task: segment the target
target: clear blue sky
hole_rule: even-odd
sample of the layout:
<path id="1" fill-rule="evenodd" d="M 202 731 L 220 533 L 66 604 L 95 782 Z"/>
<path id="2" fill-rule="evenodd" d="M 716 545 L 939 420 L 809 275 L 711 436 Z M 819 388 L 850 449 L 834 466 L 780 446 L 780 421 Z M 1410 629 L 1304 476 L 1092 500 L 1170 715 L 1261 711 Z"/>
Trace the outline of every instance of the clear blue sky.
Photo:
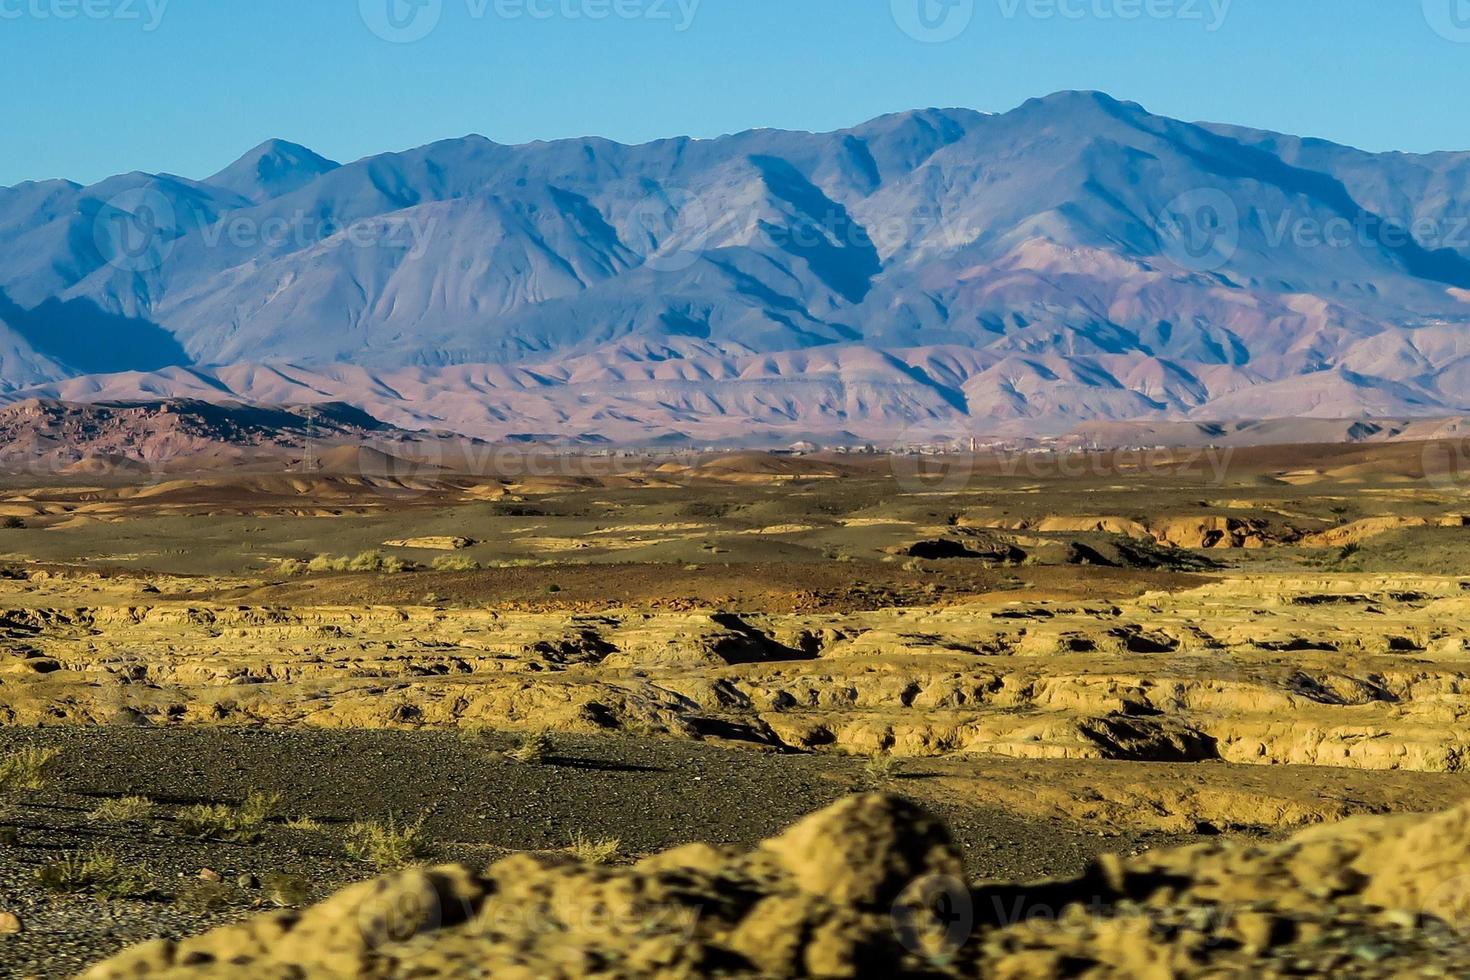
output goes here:
<path id="1" fill-rule="evenodd" d="M 892 6 L 921 0 L 441 0 L 436 28 L 418 42 L 390 44 L 364 25 L 394 0 L 0 0 L 0 89 L 8 93 L 0 141 L 0 184 L 57 175 L 88 182 L 133 168 L 205 177 L 269 136 L 294 140 L 341 161 L 476 131 L 504 143 L 596 133 L 627 142 L 678 134 L 708 136 L 760 126 L 822 130 L 846 126 L 884 112 L 933 105 L 1005 110 L 1032 96 L 1069 88 L 1101 89 L 1161 113 L 1321 136 L 1372 149 L 1470 149 L 1470 113 L 1463 108 L 1470 75 L 1470 0 L 952 0 L 975 5 L 968 27 L 951 41 L 922 43 L 900 30 Z M 697 4 L 685 30 L 679 5 Z M 1221 3 L 1228 3 L 1222 25 L 1209 29 Z M 609 10 L 626 14 L 596 21 L 585 15 Z M 1424 7 L 1441 10 L 1436 32 Z"/>

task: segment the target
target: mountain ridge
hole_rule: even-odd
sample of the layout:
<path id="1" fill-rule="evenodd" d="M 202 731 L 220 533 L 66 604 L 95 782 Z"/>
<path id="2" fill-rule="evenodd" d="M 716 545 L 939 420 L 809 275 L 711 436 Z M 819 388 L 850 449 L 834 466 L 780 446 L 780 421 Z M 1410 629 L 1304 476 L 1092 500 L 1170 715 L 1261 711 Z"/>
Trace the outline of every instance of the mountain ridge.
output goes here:
<path id="1" fill-rule="evenodd" d="M 633 145 L 593 137 L 507 146 L 476 135 L 337 164 L 298 144 L 269 140 L 207 180 L 125 173 L 86 188 L 55 181 L 0 189 L 0 289 L 13 312 L 0 335 L 0 389 L 11 398 L 32 387 L 126 389 L 113 375 L 162 366 L 119 353 L 77 365 L 45 330 L 15 331 L 48 303 L 67 310 L 73 338 L 148 323 L 177 365 L 208 369 L 275 363 L 309 375 L 352 363 L 364 372 L 363 409 L 384 418 L 441 420 L 421 405 L 386 405 L 401 372 L 429 372 L 466 404 L 447 413 L 487 437 L 506 436 L 497 415 L 542 433 L 602 421 L 630 439 L 762 428 L 878 435 L 943 428 L 1055 431 L 1086 420 L 1447 415 L 1470 411 L 1470 153 L 1376 154 L 1325 141 L 1220 124 L 1179 122 L 1098 92 L 1067 92 L 1030 100 L 1004 114 L 937 108 L 891 113 L 830 134 L 757 129 L 706 140 L 674 138 Z M 482 406 L 465 367 L 520 380 Z M 631 378 L 656 358 L 686 362 L 689 378 Z"/>

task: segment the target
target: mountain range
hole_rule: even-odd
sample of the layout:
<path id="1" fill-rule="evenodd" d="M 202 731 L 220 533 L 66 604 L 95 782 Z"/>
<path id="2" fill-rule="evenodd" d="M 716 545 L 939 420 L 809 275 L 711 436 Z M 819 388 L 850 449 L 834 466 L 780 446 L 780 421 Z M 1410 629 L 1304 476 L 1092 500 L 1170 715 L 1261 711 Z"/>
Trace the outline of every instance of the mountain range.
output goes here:
<path id="1" fill-rule="evenodd" d="M 129 401 L 153 398 L 279 404 L 346 402 L 398 427 L 452 430 L 486 438 L 591 436 L 629 443 L 690 439 L 737 442 L 1056 433 L 1085 421 L 1426 417 L 1470 412 L 1470 153 L 1370 153 L 1324 141 L 1162 117 L 1099 93 L 1062 92 L 996 115 L 954 108 L 899 113 L 831 134 L 759 130 L 708 140 L 677 138 L 633 147 L 595 138 L 505 146 L 475 135 L 341 165 L 295 144 L 271 140 L 206 180 L 130 172 L 89 186 L 58 179 L 0 189 L 0 400 Z"/>

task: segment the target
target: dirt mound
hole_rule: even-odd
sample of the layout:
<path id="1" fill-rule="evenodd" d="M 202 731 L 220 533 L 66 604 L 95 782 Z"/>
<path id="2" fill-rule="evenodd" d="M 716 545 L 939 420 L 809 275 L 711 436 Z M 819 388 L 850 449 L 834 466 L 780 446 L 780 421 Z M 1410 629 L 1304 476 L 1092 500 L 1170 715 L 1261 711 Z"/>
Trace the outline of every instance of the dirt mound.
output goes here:
<path id="1" fill-rule="evenodd" d="M 471 547 L 476 543 L 474 539 L 460 536 L 426 536 L 411 538 L 390 540 L 383 542 L 384 546 L 393 548 L 419 550 L 452 551 L 462 550 Z"/>
<path id="2" fill-rule="evenodd" d="M 763 482 L 772 480 L 829 479 L 841 476 L 843 471 L 830 463 L 804 457 L 793 457 L 757 452 L 747 452 L 724 455 L 692 467 L 687 473 L 692 476 L 729 482 Z"/>
<path id="3" fill-rule="evenodd" d="M 1308 975 L 1358 976 L 1463 975 L 1470 966 L 1465 865 L 1470 859 L 1470 805 L 1432 818 L 1358 818 L 1267 846 L 1227 842 L 1125 858 L 1105 855 L 1079 877 L 1030 885 L 968 884 L 946 829 L 926 813 L 900 798 L 871 795 L 848 798 L 748 852 L 694 844 L 617 869 L 587 867 L 564 857 L 517 855 L 482 871 L 459 865 L 420 870 L 354 886 L 306 912 L 278 912 L 181 942 L 160 941 L 132 949 L 84 974 L 90 980 L 129 978 L 355 978 L 493 976 L 500 978 L 659 977 L 1165 977 Z"/>
<path id="4" fill-rule="evenodd" d="M 1394 516 L 1382 516 L 1364 519 L 1306 536 L 1302 540 L 1302 546 L 1314 548 L 1329 548 L 1357 544 L 1374 537 L 1405 529 L 1431 526 L 1435 523 L 1426 518 Z M 1458 526 L 1462 519 L 1457 517 L 1444 519 L 1440 526 Z"/>

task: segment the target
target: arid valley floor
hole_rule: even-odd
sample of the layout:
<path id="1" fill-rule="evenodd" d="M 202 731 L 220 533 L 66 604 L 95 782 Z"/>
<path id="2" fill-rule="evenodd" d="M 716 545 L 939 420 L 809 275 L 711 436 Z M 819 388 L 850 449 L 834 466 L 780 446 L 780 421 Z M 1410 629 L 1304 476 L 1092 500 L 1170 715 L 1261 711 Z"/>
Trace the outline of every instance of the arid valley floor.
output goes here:
<path id="1" fill-rule="evenodd" d="M 1465 976 L 1470 964 L 1470 808 L 1470 664 L 1470 489 L 1453 446 L 1390 444 L 918 460 L 867 456 L 550 457 L 475 476 L 342 446 L 302 473 L 241 466 L 199 474 L 14 476 L 0 489 L 0 932 L 0 975 L 166 977 L 882 977 Z"/>

